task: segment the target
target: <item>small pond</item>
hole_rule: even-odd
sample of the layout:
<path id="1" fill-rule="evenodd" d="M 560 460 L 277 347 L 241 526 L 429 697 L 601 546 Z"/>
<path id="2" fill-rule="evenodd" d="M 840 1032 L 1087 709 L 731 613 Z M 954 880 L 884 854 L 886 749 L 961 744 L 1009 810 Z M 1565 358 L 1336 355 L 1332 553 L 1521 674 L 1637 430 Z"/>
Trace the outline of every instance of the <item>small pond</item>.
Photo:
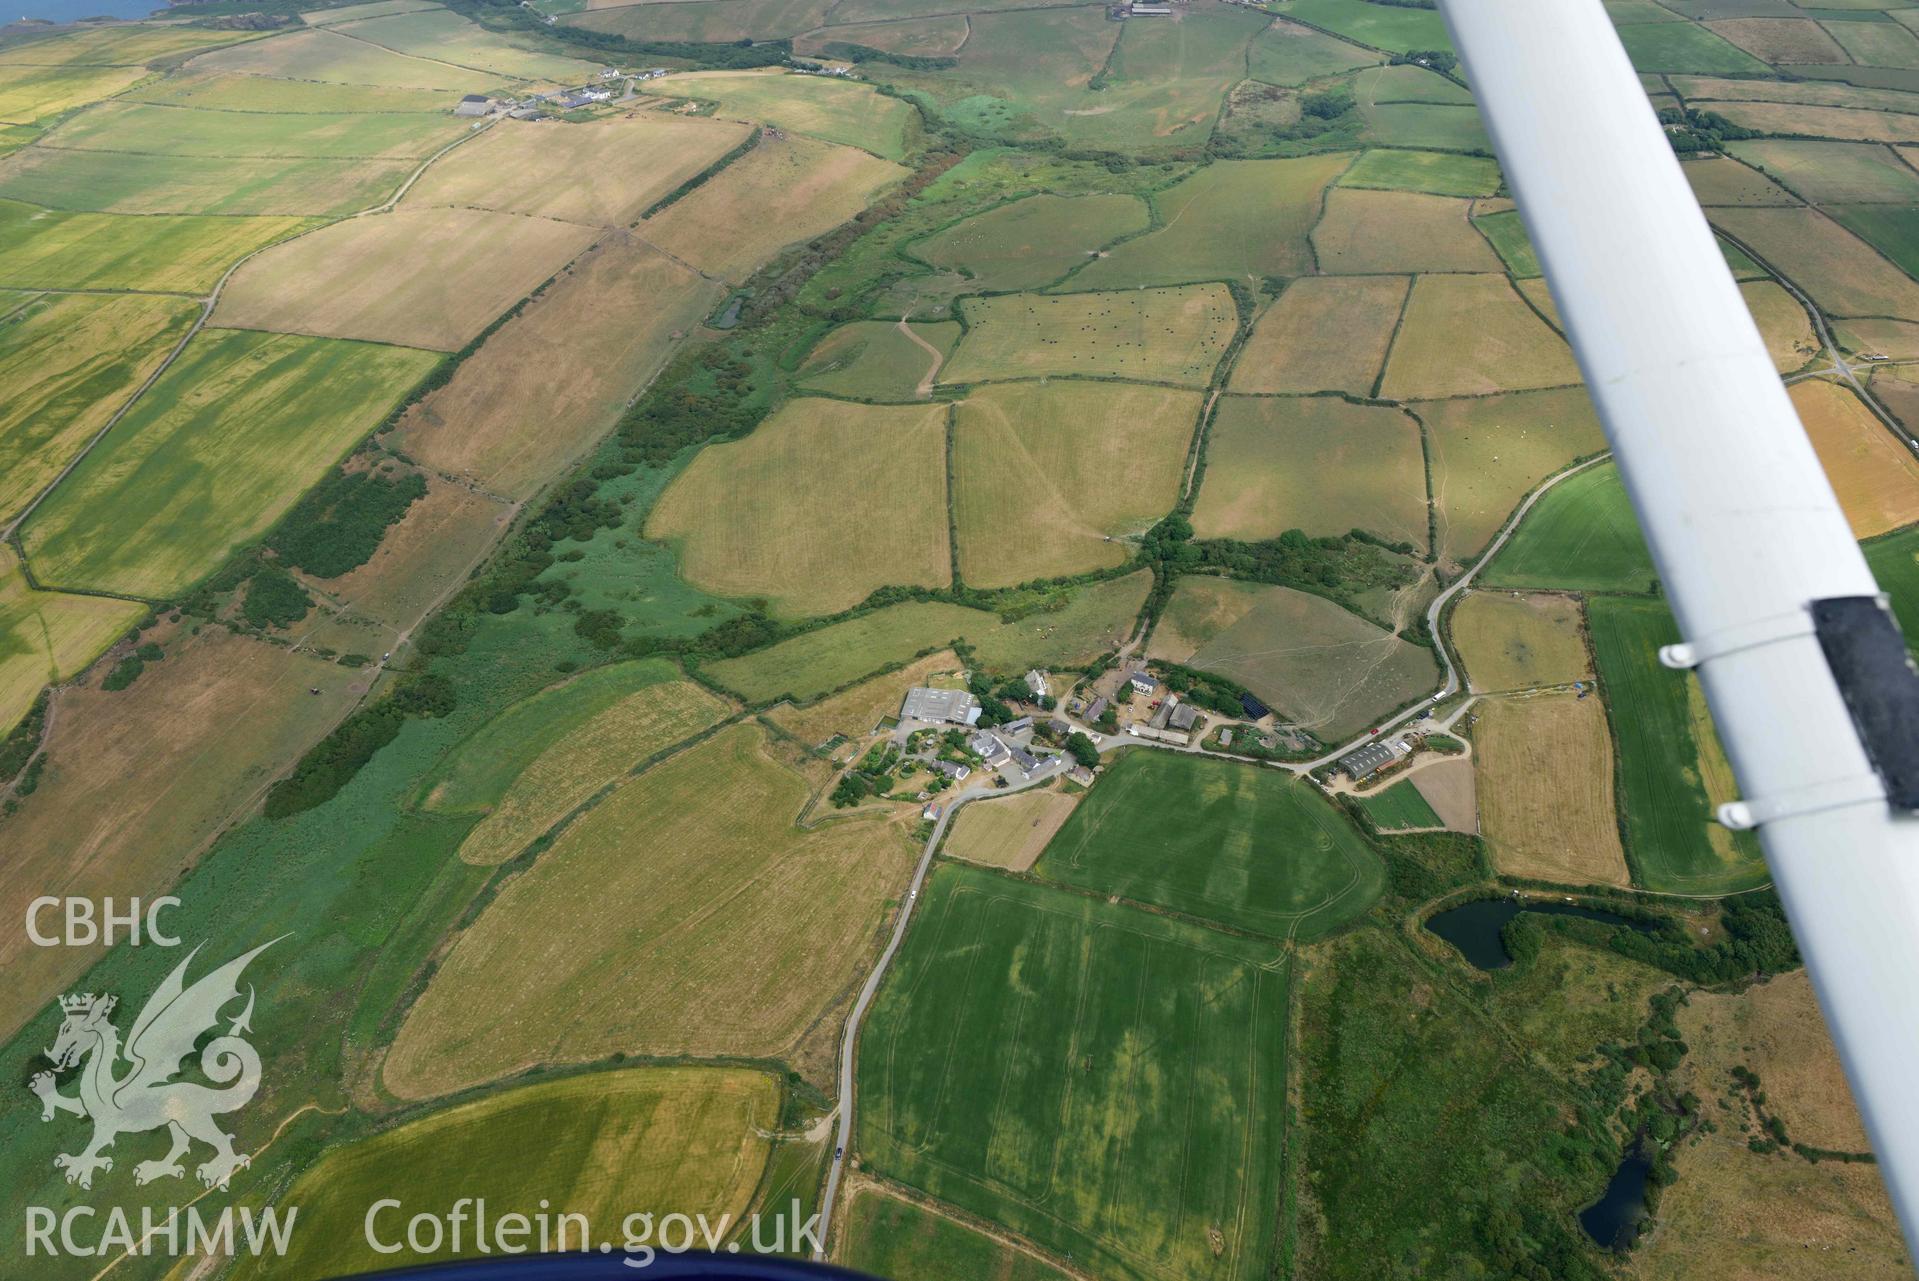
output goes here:
<path id="1" fill-rule="evenodd" d="M 1580 1212 L 1580 1222 L 1589 1237 L 1602 1248 L 1618 1249 L 1629 1243 L 1628 1236 L 1645 1216 L 1645 1188 L 1652 1164 L 1649 1158 L 1636 1152 L 1627 1154 L 1597 1203 Z"/>
<path id="2" fill-rule="evenodd" d="M 1475 900 L 1433 915 L 1425 923 L 1425 927 L 1456 947 L 1471 964 L 1482 970 L 1494 970 L 1508 967 L 1514 962 L 1502 940 L 1501 933 L 1506 924 L 1522 912 L 1554 916 L 1571 916 L 1612 925 L 1623 925 L 1642 932 L 1651 932 L 1652 926 L 1608 911 L 1562 902 L 1516 899 L 1510 897 Z"/>

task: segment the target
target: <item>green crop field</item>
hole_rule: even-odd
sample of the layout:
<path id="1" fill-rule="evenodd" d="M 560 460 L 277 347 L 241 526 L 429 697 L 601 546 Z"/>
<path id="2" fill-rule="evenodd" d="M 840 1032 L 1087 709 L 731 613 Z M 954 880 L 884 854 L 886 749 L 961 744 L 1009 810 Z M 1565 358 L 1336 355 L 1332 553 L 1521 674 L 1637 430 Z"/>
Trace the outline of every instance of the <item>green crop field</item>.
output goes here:
<path id="1" fill-rule="evenodd" d="M 134 216 L 50 210 L 9 200 L 0 200 L 0 287 L 39 289 L 111 289 L 203 293 L 211 289 L 232 261 L 314 224 L 291 217 Z"/>
<path id="2" fill-rule="evenodd" d="M 30 125 L 44 118 L 56 116 L 117 93 L 144 77 L 142 69 L 130 67 L 14 66 L 0 65 L 0 124 Z"/>
<path id="3" fill-rule="evenodd" d="M 219 214 L 338 215 L 377 205 L 396 191 L 415 165 L 412 160 L 199 158 L 187 164 L 172 156 L 33 147 L 0 160 L 0 196 L 63 210 L 148 214 Z M 136 231 L 139 224 L 117 224 Z"/>
<path id="4" fill-rule="evenodd" d="M 1497 163 L 1489 158 L 1436 152 L 1377 149 L 1365 152 L 1340 179 L 1339 186 L 1417 191 L 1456 197 L 1484 197 L 1493 195 L 1502 183 Z"/>
<path id="5" fill-rule="evenodd" d="M 41 295 L 0 318 L 0 523 L 18 513 L 85 445 L 186 332 L 199 309 L 192 301 L 180 298 L 130 295 Z"/>
<path id="6" fill-rule="evenodd" d="M 218 157 L 420 159 L 466 133 L 468 125 L 448 114 L 419 112 L 273 113 L 254 111 L 162 106 L 131 102 L 105 104 L 78 116 L 49 134 L 44 145 L 63 149 L 129 152 L 185 158 Z"/>
<path id="7" fill-rule="evenodd" d="M 1416 8 L 1379 5 L 1362 0 L 1286 0 L 1275 7 L 1286 17 L 1339 34 L 1357 42 L 1390 52 L 1418 50 L 1449 50 L 1451 46 L 1442 18 L 1435 11 Z"/>
<path id="8" fill-rule="evenodd" d="M 1875 247 L 1909 276 L 1919 276 L 1919 214 L 1912 205 L 1855 205 L 1830 207 L 1830 212 L 1840 223 Z"/>
<path id="9" fill-rule="evenodd" d="M 12 550 L 0 544 L 0 740 L 14 728 L 47 684 L 65 680 L 80 672 L 137 621 L 144 609 L 139 603 L 100 597 L 35 590 L 29 585 Z"/>
<path id="10" fill-rule="evenodd" d="M 1032 289 L 1051 284 L 1117 238 L 1147 229 L 1150 212 L 1138 197 L 1117 194 L 1070 197 L 1042 194 L 1023 198 L 962 221 L 911 247 L 910 253 L 937 267 L 963 272 L 980 291 Z"/>
<path id="11" fill-rule="evenodd" d="M 1520 216 L 1515 209 L 1484 216 L 1474 220 L 1500 255 L 1510 273 L 1517 278 L 1534 278 L 1542 276 L 1542 272 Z"/>
<path id="12" fill-rule="evenodd" d="M 1072 277 L 1074 288 L 1110 288 L 1307 273 L 1312 262 L 1306 238 L 1320 215 L 1323 192 L 1350 163 L 1349 155 L 1335 154 L 1286 160 L 1217 161 L 1153 197 L 1159 229 L 1122 244 Z"/>
<path id="13" fill-rule="evenodd" d="M 955 322 L 921 322 L 906 327 L 891 321 L 856 321 L 829 332 L 812 350 L 800 371 L 801 386 L 810 391 L 865 400 L 900 401 L 926 398 L 921 385 L 927 387 L 961 335 L 961 327 Z"/>
<path id="14" fill-rule="evenodd" d="M 877 95 L 870 86 L 816 77 L 765 73 L 705 72 L 665 77 L 646 84 L 651 93 L 716 101 L 721 116 L 769 123 L 799 133 L 860 148 L 890 160 L 903 158 L 915 113 L 902 101 Z"/>
<path id="15" fill-rule="evenodd" d="M 248 1256 L 235 1271 L 236 1278 L 318 1275 L 387 1267 L 392 1261 L 369 1242 L 369 1223 L 380 1243 L 403 1241 L 410 1215 L 428 1207 L 443 1214 L 463 1198 L 484 1198 L 487 1216 L 518 1214 L 559 1227 L 561 1214 L 580 1215 L 598 1236 L 553 1246 L 571 1250 L 621 1243 L 620 1220 L 642 1206 L 657 1217 L 672 1213 L 738 1216 L 746 1210 L 768 1158 L 768 1131 L 778 1122 L 780 1086 L 765 1072 L 733 1067 L 643 1067 L 524 1086 L 426 1115 L 330 1151 L 296 1181 L 288 1195 L 304 1229 L 291 1235 L 292 1248 L 268 1266 Z M 473 1256 L 476 1236 L 470 1225 L 462 1248 L 411 1253 L 408 1260 L 424 1263 Z M 368 1218 L 376 1201 L 405 1197 L 405 1205 Z"/>
<path id="16" fill-rule="evenodd" d="M 1905 530 L 1864 544 L 1863 548 L 1870 568 L 1881 589 L 1889 595 L 1893 609 L 1907 638 L 1909 647 L 1919 643 L 1919 530 Z"/>
<path id="17" fill-rule="evenodd" d="M 967 329 L 952 360 L 941 371 L 940 382 L 953 383 L 1060 375 L 1100 376 L 1204 387 L 1224 354 L 1236 326 L 1236 312 L 1231 296 L 1222 284 L 1187 287 L 1060 295 L 1020 294 L 973 298 L 962 304 Z"/>
<path id="18" fill-rule="evenodd" d="M 1619 754 L 1618 791 L 1634 882 L 1659 892 L 1728 893 L 1765 882 L 1766 868 L 1752 834 L 1727 831 L 1713 819 L 1713 807 L 1736 797 L 1736 788 L 1694 676 L 1664 668 L 1657 659 L 1659 647 L 1679 641 L 1680 635 L 1665 604 L 1657 600 L 1599 596 L 1588 601 L 1588 626 Z"/>
<path id="19" fill-rule="evenodd" d="M 1767 75 L 1770 70 L 1766 65 L 1706 28 L 1696 24 L 1647 24 L 1630 24 L 1618 28 L 1621 40 L 1635 67 L 1642 73 L 1677 73 L 1707 75 Z"/>
<path id="20" fill-rule="evenodd" d="M 1279 21 L 1260 34 L 1252 43 L 1249 56 L 1249 73 L 1253 79 L 1278 86 L 1295 86 L 1377 63 L 1382 55 L 1293 22 Z"/>
<path id="21" fill-rule="evenodd" d="M 1364 911 L 1385 887 L 1385 866 L 1345 815 L 1303 780 L 1265 767 L 1199 758 L 1140 746 L 1122 753 L 1045 849 L 1034 870 L 1038 877 L 1104 895 L 1115 895 L 1277 938 L 1319 939 Z"/>
<path id="22" fill-rule="evenodd" d="M 947 862 L 936 867 L 920 897 L 920 912 L 859 1040 L 858 1150 L 864 1165 L 1011 1228 L 1105 1276 L 1135 1281 L 1178 1275 L 1247 1281 L 1268 1276 L 1277 1261 L 1286 1090 L 1288 965 L 1270 945 Z"/>
<path id="23" fill-rule="evenodd" d="M 1442 826 L 1442 821 L 1432 807 L 1409 780 L 1388 787 L 1382 791 L 1357 798 L 1360 805 L 1382 832 Z"/>
<path id="24" fill-rule="evenodd" d="M 438 359 L 430 353 L 358 343 L 239 331 L 203 331 L 117 426 L 55 489 L 21 532 L 35 574 L 52 584 L 159 598 L 179 592 L 214 570 L 232 549 L 263 533 L 322 472 L 349 449 Z"/>
<path id="25" fill-rule="evenodd" d="M 1033 1255 L 1015 1249 L 944 1214 L 871 1187 L 861 1187 L 846 1203 L 845 1245 L 839 1257 L 848 1266 L 871 1276 L 914 1278 L 927 1281 L 1067 1281 L 1066 1275 Z"/>
<path id="26" fill-rule="evenodd" d="M 1536 503 L 1508 542 L 1486 568 L 1480 580 L 1487 586 L 1546 588 L 1609 592 L 1645 592 L 1651 589 L 1655 575 L 1650 555 L 1615 465 L 1608 463 L 1587 469 L 1558 483 Z"/>

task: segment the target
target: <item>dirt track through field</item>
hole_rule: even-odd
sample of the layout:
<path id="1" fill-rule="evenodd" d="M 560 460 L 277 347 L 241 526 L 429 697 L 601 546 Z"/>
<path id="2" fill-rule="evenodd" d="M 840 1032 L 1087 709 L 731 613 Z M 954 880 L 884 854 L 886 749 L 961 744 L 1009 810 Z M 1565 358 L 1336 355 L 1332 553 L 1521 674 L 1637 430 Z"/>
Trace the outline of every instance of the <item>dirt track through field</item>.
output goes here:
<path id="1" fill-rule="evenodd" d="M 898 324 L 899 331 L 916 345 L 923 349 L 931 358 L 931 365 L 914 390 L 916 398 L 923 400 L 930 399 L 935 380 L 945 360 L 944 354 L 922 338 L 912 329 L 906 318 L 902 317 Z"/>

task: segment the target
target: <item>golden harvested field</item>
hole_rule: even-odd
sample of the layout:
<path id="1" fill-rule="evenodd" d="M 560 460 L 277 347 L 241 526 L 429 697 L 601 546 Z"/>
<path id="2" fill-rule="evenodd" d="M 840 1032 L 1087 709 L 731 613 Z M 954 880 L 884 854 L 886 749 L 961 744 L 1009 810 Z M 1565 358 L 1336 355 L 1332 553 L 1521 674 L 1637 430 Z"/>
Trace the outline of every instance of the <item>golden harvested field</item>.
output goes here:
<path id="1" fill-rule="evenodd" d="M 1733 123 L 1766 134 L 1870 142 L 1919 143 L 1919 116 L 1878 110 L 1768 102 L 1720 102 L 1711 109 Z"/>
<path id="2" fill-rule="evenodd" d="M 0 65 L 0 123 L 24 125 L 71 110 L 117 93 L 148 75 L 142 67 L 57 67 Z"/>
<path id="3" fill-rule="evenodd" d="M 911 662 L 904 667 L 875 677 L 803 708 L 786 702 L 770 710 L 767 718 L 808 746 L 817 746 L 837 735 L 857 737 L 873 730 L 885 718 L 898 715 L 906 689 L 930 683 L 942 676 L 954 676 L 964 667 L 952 650 L 943 650 Z"/>
<path id="4" fill-rule="evenodd" d="M 547 219 L 454 208 L 405 209 L 337 223 L 255 257 L 232 276 L 213 319 L 224 326 L 357 339 L 449 351 L 465 346 L 498 316 L 585 249 L 597 235 L 592 229 Z"/>
<path id="5" fill-rule="evenodd" d="M 1919 464 L 1852 392 L 1835 384 L 1814 378 L 1794 385 L 1789 393 L 1857 537 L 1866 538 L 1919 520 Z"/>
<path id="6" fill-rule="evenodd" d="M 1865 242 L 1819 212 L 1809 209 L 1769 209 L 1727 208 L 1713 211 L 1713 221 L 1790 279 L 1794 280 L 1821 308 L 1837 316 L 1890 316 L 1919 320 L 1919 285 Z"/>
<path id="7" fill-rule="evenodd" d="M 1489 397 L 1417 404 L 1411 407 L 1426 425 L 1440 554 L 1455 563 L 1464 563 L 1479 555 L 1527 493 L 1552 474 L 1575 460 L 1606 449 L 1605 437 L 1583 387 L 1576 387 Z"/>
<path id="8" fill-rule="evenodd" d="M 691 681 L 678 680 L 650 686 L 630 695 L 576 727 L 538 757 L 514 780 L 503 797 L 460 846 L 459 856 L 468 863 L 488 866 L 506 862 L 604 787 L 613 784 L 646 759 L 720 722 L 730 710 L 724 701 Z"/>
<path id="9" fill-rule="evenodd" d="M 1773 281 L 1749 281 L 1740 286 L 1741 292 L 1780 373 L 1785 374 L 1800 370 L 1820 354 L 1821 347 L 1806 310 L 1784 287 Z"/>
<path id="10" fill-rule="evenodd" d="M 1333 397 L 1228 397 L 1218 402 L 1207 448 L 1206 467 L 1192 521 L 1196 536 L 1254 540 L 1273 537 L 1295 527 L 1310 536 L 1342 535 L 1358 527 L 1391 541 L 1426 547 L 1429 529 L 1425 471 L 1418 423 L 1397 408 L 1355 404 Z"/>
<path id="11" fill-rule="evenodd" d="M 1570 385 L 1581 378 L 1567 344 L 1524 303 L 1504 275 L 1425 275 L 1416 279 L 1388 363 L 1380 394 L 1392 399 L 1488 395 L 1499 391 Z"/>
<path id="12" fill-rule="evenodd" d="M 794 824 L 812 789 L 757 725 L 745 724 L 726 731 L 628 781 L 577 821 L 463 931 L 404 1022 L 383 1070 L 386 1087 L 403 1098 L 428 1097 L 502 1077 L 533 1064 L 583 1062 L 621 1051 L 629 1054 L 770 1057 L 793 1051 L 861 973 L 913 860 L 905 828 L 888 819 L 850 819 L 803 831 Z"/>
<path id="13" fill-rule="evenodd" d="M 1501 272 L 1501 259 L 1468 219 L 1472 201 L 1422 193 L 1337 187 L 1327 195 L 1324 215 L 1311 234 L 1320 271 L 1336 274 L 1435 272 Z"/>
<path id="14" fill-rule="evenodd" d="M 67 688 L 55 700 L 46 767 L 39 787 L 6 822 L 6 842 L 19 856 L 0 860 L 0 905 L 11 919 L 22 919 L 26 904 L 37 895 L 128 896 L 168 893 L 184 867 L 237 811 L 256 802 L 269 784 L 353 704 L 372 679 L 370 672 L 334 666 L 208 626 L 195 635 L 157 636 L 168 652 L 125 691 Z M 0 937 L 0 962 L 10 979 L 0 1000 L 0 1035 L 9 1035 L 27 1018 L 41 1010 L 43 995 L 77 979 L 100 955 L 99 948 L 33 948 L 17 929 Z"/>
<path id="15" fill-rule="evenodd" d="M 12 548 L 0 543 L 0 739 L 22 720 L 44 686 L 76 676 L 145 614 L 142 604 L 110 598 L 36 590 L 29 585 Z"/>
<path id="16" fill-rule="evenodd" d="M 600 226 L 631 223 L 654 202 L 716 161 L 750 134 L 751 126 L 734 122 L 646 112 L 578 124 L 505 120 L 434 164 L 407 194 L 406 207 L 445 205 L 482 208 Z"/>
<path id="17" fill-rule="evenodd" d="M 1479 830 L 1474 764 L 1471 759 L 1452 759 L 1422 766 L 1409 776 L 1412 785 L 1433 809 L 1448 830 L 1476 834 Z"/>
<path id="18" fill-rule="evenodd" d="M 1503 874 L 1574 885 L 1603 884 L 1626 886 L 1630 881 L 1615 811 L 1613 748 L 1601 698 L 1561 693 L 1481 700 L 1474 708 L 1474 759 L 1481 828 L 1496 869 Z"/>
<path id="19" fill-rule="evenodd" d="M 812 238 L 843 223 L 868 205 L 875 193 L 906 173 L 901 167 L 858 150 L 801 137 L 768 137 L 713 179 L 640 224 L 637 234 L 705 272 L 738 282 L 785 246 Z"/>
<path id="20" fill-rule="evenodd" d="M 1813 20 L 1802 18 L 1741 18 L 1707 22 L 1703 25 L 1729 42 L 1767 63 L 1843 64 L 1850 60 L 1836 42 Z"/>
<path id="21" fill-rule="evenodd" d="M 428 474 L 426 495 L 411 505 L 403 518 L 386 532 L 373 556 L 363 565 L 338 578 L 318 584 L 326 596 L 349 605 L 352 616 L 375 619 L 397 632 L 412 630 L 431 607 L 467 579 L 470 570 L 504 532 L 512 511 L 506 503 Z"/>
<path id="22" fill-rule="evenodd" d="M 946 406 L 872 406 L 801 397 L 789 401 L 745 438 L 705 447 L 665 492 L 647 519 L 646 536 L 676 542 L 685 579 L 714 595 L 767 598 L 774 610 L 792 616 L 831 613 L 851 607 L 884 585 L 945 586 L 950 580 L 950 549 L 946 505 Z"/>
<path id="23" fill-rule="evenodd" d="M 1068 795 L 1055 788 L 1043 788 L 1008 797 L 972 801 L 962 807 L 942 848 L 943 855 L 1016 872 L 1029 872 L 1048 843 L 1077 806 L 1081 794 Z"/>
<path id="24" fill-rule="evenodd" d="M 44 295 L 20 304 L 17 298 L 0 305 L 0 334 L 0 523 L 12 517 L 47 485 L 145 379 L 185 333 L 199 308 L 189 299 L 129 294 L 125 295 Z"/>
<path id="25" fill-rule="evenodd" d="M 1594 680 L 1584 634 L 1583 613 L 1579 598 L 1571 595 L 1477 590 L 1466 592 L 1451 615 L 1450 629 L 1473 691 L 1500 692 Z"/>
<path id="26" fill-rule="evenodd" d="M 1807 973 L 1802 969 L 1734 993 L 1694 992 L 1677 1014 L 1680 1034 L 1691 1049 L 1677 1070 L 1676 1087 L 1699 1095 L 1715 1120 L 1715 1130 L 1678 1149 L 1673 1157 L 1680 1176 L 1660 1201 L 1661 1227 L 1635 1251 L 1634 1275 L 1653 1281 L 1742 1281 L 1756 1276 L 1791 1281 L 1822 1281 L 1834 1275 L 1894 1277 L 1911 1268 L 1880 1175 L 1872 1165 L 1806 1161 L 1794 1154 L 1753 1154 L 1746 1145 L 1759 1132 L 1746 1094 L 1730 1077 L 1734 1066 L 1757 1072 L 1767 1113 L 1783 1120 L 1791 1140 L 1840 1151 L 1864 1151 L 1867 1146 L 1838 1061 L 1816 1007 Z"/>
<path id="27" fill-rule="evenodd" d="M 1301 277 L 1289 283 L 1282 295 L 1261 315 L 1234 365 L 1228 386 L 1234 392 L 1267 393 L 1338 391 L 1357 396 L 1371 395 L 1410 286 L 1408 277 L 1379 276 L 1364 278 Z"/>
<path id="28" fill-rule="evenodd" d="M 191 71 L 242 74 L 375 87 L 431 89 L 479 93 L 500 85 L 503 76 L 454 65 L 441 60 L 406 56 L 375 44 L 323 29 L 312 29 L 228 48 L 193 59 Z"/>
<path id="29" fill-rule="evenodd" d="M 1223 355 L 1237 325 L 1236 309 L 1224 285 L 1209 285 L 1061 295 L 1020 294 L 970 299 L 961 304 L 969 327 L 956 352 L 941 371 L 941 382 L 951 383 L 1076 374 L 1204 386 Z"/>
<path id="30" fill-rule="evenodd" d="M 594 445 L 627 402 L 656 374 L 677 342 L 718 302 L 722 288 L 627 233 L 614 231 L 581 256 L 458 368 L 452 379 L 409 408 L 394 434 L 395 446 L 417 461 L 512 498 L 526 499 Z M 582 315 L 594 316 L 596 323 L 582 326 Z"/>
<path id="31" fill-rule="evenodd" d="M 1122 537 L 1140 534 L 1174 508 L 1202 402 L 1201 393 L 1160 387 L 1082 382 L 997 384 L 978 388 L 957 406 L 952 470 L 953 506 L 962 578 L 970 585 L 991 588 L 1120 565 L 1132 552 Z"/>

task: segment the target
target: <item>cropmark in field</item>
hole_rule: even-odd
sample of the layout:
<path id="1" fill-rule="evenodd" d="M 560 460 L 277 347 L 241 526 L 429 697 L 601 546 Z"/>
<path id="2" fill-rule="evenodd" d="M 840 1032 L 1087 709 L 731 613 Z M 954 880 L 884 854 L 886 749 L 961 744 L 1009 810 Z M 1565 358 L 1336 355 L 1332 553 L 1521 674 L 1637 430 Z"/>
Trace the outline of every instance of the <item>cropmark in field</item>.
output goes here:
<path id="1" fill-rule="evenodd" d="M 1598 697 L 1559 693 L 1483 700 L 1475 705 L 1474 764 L 1481 828 L 1496 869 L 1503 874 L 1578 886 L 1593 884 L 1626 885 L 1629 879 L 1615 807 L 1612 741 L 1604 708 Z"/>
<path id="2" fill-rule="evenodd" d="M 1395 276 L 1340 278 L 1308 276 L 1291 281 L 1282 294 L 1261 316 L 1235 362 L 1229 384 L 1231 391 L 1249 393 L 1305 393 L 1333 391 L 1361 397 L 1372 395 L 1411 283 L 1408 278 Z"/>
<path id="3" fill-rule="evenodd" d="M 942 371 L 941 382 L 956 383 L 1073 374 L 1204 387 L 1223 355 L 1236 325 L 1236 311 L 1229 293 L 1221 284 L 1185 287 L 1060 295 L 1021 294 L 970 299 L 962 304 L 967 329 L 953 358 Z"/>

